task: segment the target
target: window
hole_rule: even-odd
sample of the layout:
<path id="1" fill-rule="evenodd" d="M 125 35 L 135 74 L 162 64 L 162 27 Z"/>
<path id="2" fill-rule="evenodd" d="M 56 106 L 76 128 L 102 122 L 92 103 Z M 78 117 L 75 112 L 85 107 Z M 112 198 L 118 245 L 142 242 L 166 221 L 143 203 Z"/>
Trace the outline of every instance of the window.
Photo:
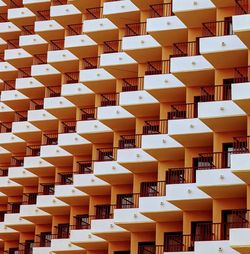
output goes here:
<path id="1" fill-rule="evenodd" d="M 117 207 L 115 208 L 134 208 L 134 205 L 133 194 L 118 194 L 117 197 Z"/>

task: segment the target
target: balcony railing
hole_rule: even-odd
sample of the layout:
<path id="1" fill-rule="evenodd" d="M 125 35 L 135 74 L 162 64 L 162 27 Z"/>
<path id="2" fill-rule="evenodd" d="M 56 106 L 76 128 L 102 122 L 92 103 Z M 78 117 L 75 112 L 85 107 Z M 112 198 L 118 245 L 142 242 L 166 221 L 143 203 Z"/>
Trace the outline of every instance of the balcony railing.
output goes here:
<path id="1" fill-rule="evenodd" d="M 80 111 L 81 115 L 81 119 L 79 120 L 84 120 L 82 121 L 89 120 L 95 120 L 97 115 L 97 108 L 95 107 L 91 107 L 93 108 L 82 108 L 80 109 L 81 113 Z"/>
<path id="2" fill-rule="evenodd" d="M 0 122 L 0 133 L 7 133 L 12 131 L 12 122 Z"/>
<path id="3" fill-rule="evenodd" d="M 250 81 L 249 76 L 250 78 L 250 66 L 245 66 L 243 67 L 238 67 L 234 68 L 234 75 L 235 83 L 241 83 L 248 82 Z"/>
<path id="4" fill-rule="evenodd" d="M 132 36 L 146 35 L 147 34 L 146 27 L 146 22 L 139 22 L 141 23 L 137 23 L 127 24 L 125 26 L 125 36 L 129 37 Z"/>
<path id="5" fill-rule="evenodd" d="M 40 145 L 29 145 L 31 146 L 27 146 L 26 149 L 26 156 L 40 156 Z"/>
<path id="6" fill-rule="evenodd" d="M 163 254 L 164 252 L 164 246 L 162 245 L 146 245 L 144 246 L 138 246 L 138 254 Z"/>
<path id="7" fill-rule="evenodd" d="M 64 83 L 67 84 L 71 84 L 78 83 L 79 79 L 79 72 L 66 72 L 68 73 L 64 73 Z"/>
<path id="8" fill-rule="evenodd" d="M 122 92 L 126 92 L 133 91 L 143 90 L 144 84 L 144 77 L 136 77 L 134 78 L 128 78 L 122 79 Z"/>
<path id="9" fill-rule="evenodd" d="M 116 160 L 117 150 L 117 148 L 100 148 L 98 149 L 97 150 L 97 161 L 112 161 Z"/>
<path id="10" fill-rule="evenodd" d="M 203 29 L 202 27 L 203 36 L 206 37 L 220 36 L 231 35 L 233 34 L 232 23 L 232 21 L 230 20 L 223 20 L 225 21 L 220 21 L 203 23 Z"/>
<path id="11" fill-rule="evenodd" d="M 34 25 L 25 25 L 27 26 L 22 26 L 21 30 L 22 29 L 21 35 L 30 35 L 35 34 L 34 27 Z"/>
<path id="12" fill-rule="evenodd" d="M 19 213 L 20 211 L 20 207 L 22 203 L 20 202 L 8 202 L 7 205 L 7 212 L 8 214 L 15 213 Z"/>
<path id="13" fill-rule="evenodd" d="M 184 167 L 182 168 L 169 168 L 167 172 L 166 170 L 166 183 L 169 184 L 176 184 L 191 183 L 195 183 L 196 181 L 196 169 L 198 168 L 190 167 Z"/>
<path id="14" fill-rule="evenodd" d="M 40 186 L 40 190 L 38 194 L 41 195 L 54 195 L 55 187 L 54 182 L 53 184 L 51 183 L 41 183 Z"/>
<path id="15" fill-rule="evenodd" d="M 119 105 L 119 93 L 109 93 L 107 94 L 101 94 L 101 105 L 100 105 L 101 107 L 110 106 L 114 106 Z"/>
<path id="16" fill-rule="evenodd" d="M 44 100 L 42 99 L 32 99 L 30 102 L 30 110 L 38 110 L 43 109 L 44 104 Z"/>
<path id="17" fill-rule="evenodd" d="M 0 170 L 0 177 L 7 176 L 8 176 L 8 168 L 7 167 L 5 168 L 6 167 L 1 167 Z"/>
<path id="18" fill-rule="evenodd" d="M 104 41 L 103 48 L 103 53 L 113 53 L 120 52 L 121 50 L 121 40 L 114 40 L 110 41 Z"/>
<path id="19" fill-rule="evenodd" d="M 76 131 L 76 121 L 63 121 L 62 124 L 62 133 L 75 133 Z"/>
<path id="20" fill-rule="evenodd" d="M 116 205 L 104 204 L 102 205 L 95 205 L 95 215 L 90 216 L 92 220 L 93 219 L 112 219 L 113 217 L 115 206 Z"/>
<path id="21" fill-rule="evenodd" d="M 172 57 L 176 57 L 193 56 L 198 55 L 200 54 L 199 45 L 198 41 L 190 41 L 192 42 L 188 42 L 174 43 L 173 46 L 173 53 Z"/>
<path id="22" fill-rule="evenodd" d="M 23 200 L 22 204 L 25 205 L 36 204 L 37 197 L 38 193 L 23 193 Z"/>
<path id="23" fill-rule="evenodd" d="M 197 169 L 204 169 L 202 170 L 209 169 L 213 169 L 230 168 L 231 164 L 231 159 L 230 161 L 231 155 L 235 152 L 224 151 L 226 152 L 219 152 L 207 153 L 203 153 L 199 154 L 199 160 L 198 158 L 199 166 L 198 165 Z"/>
<path id="24" fill-rule="evenodd" d="M 170 73 L 170 61 L 168 60 L 164 60 L 160 61 L 152 61 L 147 63 L 147 70 L 145 71 L 145 75 L 151 75 L 162 74 L 166 74 Z"/>
<path id="25" fill-rule="evenodd" d="M 67 0 L 52 0 L 51 3 L 52 6 L 65 5 L 67 4 Z"/>
<path id="26" fill-rule="evenodd" d="M 128 194 L 121 194 L 117 195 L 117 201 L 115 207 L 115 209 L 123 209 L 138 208 L 139 206 L 139 201 L 140 193 L 130 193 Z"/>
<path id="27" fill-rule="evenodd" d="M 165 3 L 161 4 L 158 4 L 150 5 L 150 16 L 151 18 L 160 17 L 172 16 L 173 15 L 172 8 L 172 3 Z"/>
<path id="28" fill-rule="evenodd" d="M 24 156 L 12 156 L 10 162 L 10 166 L 13 167 L 18 167 L 23 166 L 24 162 Z"/>
<path id="29" fill-rule="evenodd" d="M 73 173 L 71 172 L 60 172 L 62 173 L 58 173 L 58 182 L 55 184 L 60 185 L 72 185 L 73 183 Z"/>
<path id="30" fill-rule="evenodd" d="M 8 21 L 7 14 L 8 13 L 0 13 L 0 22 L 7 22 Z"/>
<path id="31" fill-rule="evenodd" d="M 13 90 L 15 90 L 15 86 L 16 80 L 5 80 L 4 83 L 4 91 Z"/>
<path id="32" fill-rule="evenodd" d="M 27 121 L 27 111 L 16 111 L 14 117 L 14 121 L 16 122 Z"/>
<path id="33" fill-rule="evenodd" d="M 55 232 L 56 233 L 52 234 L 52 238 L 55 239 L 64 239 L 69 238 L 70 229 L 70 225 L 68 224 L 69 225 L 64 224 L 63 227 L 60 227 L 60 223 L 59 225 L 54 227 L 55 228 Z"/>
<path id="34" fill-rule="evenodd" d="M 77 170 L 73 173 L 76 174 L 92 174 L 93 172 L 93 162 L 91 161 L 78 161 L 77 164 Z"/>
<path id="35" fill-rule="evenodd" d="M 50 51 L 63 50 L 64 48 L 64 39 L 61 39 L 57 40 L 52 40 L 50 41 L 48 50 Z"/>
<path id="36" fill-rule="evenodd" d="M 4 58 L 4 53 L 0 53 L 0 62 L 4 62 L 5 61 Z"/>
<path id="37" fill-rule="evenodd" d="M 74 225 L 70 225 L 70 230 L 86 229 L 90 229 L 91 223 L 91 217 L 87 214 L 83 214 L 85 215 L 78 215 L 74 216 Z"/>
<path id="38" fill-rule="evenodd" d="M 216 101 L 217 101 L 231 100 L 231 84 L 223 84 L 225 85 L 220 85 L 205 87 L 201 87 L 201 102 Z"/>
<path id="39" fill-rule="evenodd" d="M 18 78 L 24 78 L 31 77 L 31 67 L 25 67 L 23 68 L 19 68 L 18 71 Z"/>
<path id="40" fill-rule="evenodd" d="M 87 8 L 86 11 L 86 19 L 89 20 L 95 19 L 99 19 L 103 17 L 103 7 L 96 7 L 94 8 Z"/>
<path id="41" fill-rule="evenodd" d="M 19 39 L 10 39 L 12 40 L 7 40 L 7 49 L 14 49 L 19 48 Z"/>
<path id="42" fill-rule="evenodd" d="M 35 56 L 34 54 L 33 61 L 33 65 L 35 65 L 46 64 L 47 62 L 47 54 L 36 54 Z"/>
<path id="43" fill-rule="evenodd" d="M 67 36 L 80 35 L 82 34 L 82 23 L 78 24 L 72 24 L 67 26 L 66 30 L 66 34 Z"/>
<path id="44" fill-rule="evenodd" d="M 243 136 L 241 137 L 234 137 L 233 148 L 233 153 L 249 153 L 250 145 L 249 147 L 250 141 L 250 136 Z"/>
<path id="45" fill-rule="evenodd" d="M 235 0 L 235 11 L 236 15 L 248 14 L 249 12 L 249 1 L 247 0 Z"/>
<path id="46" fill-rule="evenodd" d="M 46 87 L 46 97 L 59 97 L 61 93 L 61 86 L 49 86 L 51 87 Z"/>
<path id="47" fill-rule="evenodd" d="M 168 112 L 168 118 L 169 120 L 178 119 L 183 119 L 196 118 L 198 115 L 198 104 L 196 103 L 187 103 L 185 104 L 181 104 L 171 105 L 171 112 Z"/>
<path id="48" fill-rule="evenodd" d="M 166 181 L 154 181 L 152 182 L 143 182 L 141 183 L 140 196 L 143 197 L 161 196 L 165 196 L 166 194 Z"/>
<path id="49" fill-rule="evenodd" d="M 147 120 L 146 122 L 145 120 L 145 125 L 143 127 L 143 135 L 161 134 L 166 134 L 167 132 L 167 120 Z"/>
<path id="50" fill-rule="evenodd" d="M 52 234 L 47 234 L 49 233 L 44 234 L 42 233 L 39 235 L 35 235 L 35 240 L 34 247 L 50 247 L 51 245 Z"/>
<path id="51" fill-rule="evenodd" d="M 37 15 L 36 16 L 38 21 L 50 20 L 50 9 L 46 10 L 43 10 L 37 11 Z"/>
<path id="52" fill-rule="evenodd" d="M 10 9 L 15 8 L 19 8 L 23 7 L 22 1 L 14 0 L 10 0 L 9 3 L 9 8 L 12 8 Z"/>
<path id="53" fill-rule="evenodd" d="M 141 142 L 142 134 L 137 134 L 133 135 L 121 135 L 121 137 L 119 141 L 119 149 L 126 149 L 137 148 L 141 148 Z"/>
<path id="54" fill-rule="evenodd" d="M 57 145 L 58 141 L 58 133 L 52 133 L 48 134 L 44 134 L 43 136 L 44 138 L 43 137 L 43 141 L 42 145 Z"/>
<path id="55" fill-rule="evenodd" d="M 100 57 L 90 57 L 86 58 L 83 58 L 82 61 L 82 69 L 95 69 L 99 67 L 100 61 Z"/>

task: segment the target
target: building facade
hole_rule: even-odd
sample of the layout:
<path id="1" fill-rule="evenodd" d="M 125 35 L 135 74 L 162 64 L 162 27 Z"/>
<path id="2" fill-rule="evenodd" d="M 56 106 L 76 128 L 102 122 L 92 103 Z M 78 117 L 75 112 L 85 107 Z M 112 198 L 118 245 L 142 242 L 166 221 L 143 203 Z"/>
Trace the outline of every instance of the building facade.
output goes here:
<path id="1" fill-rule="evenodd" d="M 0 253 L 13 254 L 180 254 L 250 254 L 250 187 L 250 154 L 249 149 L 250 121 L 250 71 L 249 67 L 250 25 L 250 6 L 247 0 L 151 0 L 0 0 L 0 237 Z"/>

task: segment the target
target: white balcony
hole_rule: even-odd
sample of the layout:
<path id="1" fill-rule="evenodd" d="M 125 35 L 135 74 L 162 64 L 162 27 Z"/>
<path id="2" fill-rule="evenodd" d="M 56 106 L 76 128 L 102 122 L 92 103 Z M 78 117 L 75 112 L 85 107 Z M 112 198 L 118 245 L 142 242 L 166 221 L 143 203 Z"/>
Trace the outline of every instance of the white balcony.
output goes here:
<path id="1" fill-rule="evenodd" d="M 88 205 L 89 201 L 89 196 L 85 193 L 79 190 L 72 185 L 56 185 L 55 188 L 55 197 L 60 200 L 72 206 L 77 206 Z"/>
<path id="2" fill-rule="evenodd" d="M 97 236 L 93 235 L 91 230 L 85 229 L 81 230 L 71 230 L 70 235 L 70 242 L 73 244 L 83 248 L 90 251 L 93 250 L 99 250 L 106 249 L 108 245 L 108 243 L 103 239 Z"/>
<path id="3" fill-rule="evenodd" d="M 144 151 L 140 148 L 134 148 L 132 149 L 118 149 L 117 154 L 117 162 L 128 169 L 129 170 L 134 173 L 138 173 L 155 172 L 157 171 L 157 163 L 158 163 L 156 159 Z"/>
<path id="4" fill-rule="evenodd" d="M 90 105 L 94 105 L 95 99 L 95 93 L 90 89 L 86 86 L 81 83 L 76 83 L 74 84 L 65 84 L 62 86 L 61 93 L 62 97 L 66 98 L 68 100 L 77 106 L 83 106 L 87 107 Z"/>
<path id="5" fill-rule="evenodd" d="M 100 66 L 102 67 L 109 72 L 109 73 L 117 78 L 131 77 L 135 77 L 137 72 L 138 64 L 136 60 L 135 60 L 126 53 L 124 52 L 118 52 L 116 53 L 112 53 L 102 54 L 100 58 Z"/>
<path id="6" fill-rule="evenodd" d="M 159 1 L 157 0 L 143 0 L 145 1 L 137 0 L 131 0 L 131 2 L 132 2 L 139 8 L 141 9 L 139 10 L 148 10 L 150 5 L 155 4 L 159 4 Z"/>
<path id="7" fill-rule="evenodd" d="M 176 16 L 171 16 L 167 17 L 163 17 L 151 18 L 147 19 L 147 32 L 154 38 L 163 46 L 172 46 L 173 43 L 180 42 L 185 42 L 187 39 L 187 26 Z"/>
<path id="8" fill-rule="evenodd" d="M 208 147 L 213 145 L 213 131 L 205 124 L 200 120 L 198 118 L 194 118 L 192 119 L 187 119 L 169 120 L 168 123 L 168 134 L 181 144 L 186 147 L 200 147 L 204 146 Z"/>
<path id="9" fill-rule="evenodd" d="M 80 35 L 68 36 L 65 37 L 65 45 L 64 43 L 65 49 L 67 49 L 70 51 L 79 58 L 89 57 L 93 57 L 97 55 L 98 53 L 98 44 L 92 39 L 89 36 L 85 34 L 84 35 Z"/>
<path id="10" fill-rule="evenodd" d="M 4 148 L 13 153 L 21 154 L 20 153 L 25 150 L 25 145 L 26 145 L 24 140 L 15 135 L 11 133 L 0 133 L 0 146 Z"/>
<path id="11" fill-rule="evenodd" d="M 182 1 L 180 0 L 173 0 L 173 11 L 177 17 L 178 16 L 188 27 L 199 27 L 203 24 L 202 23 L 211 21 L 216 19 L 216 9 L 214 4 L 210 0 L 206 0 L 195 2 L 191 0 L 187 0 L 184 6 Z"/>
<path id="12" fill-rule="evenodd" d="M 127 169 L 116 162 L 112 161 L 105 161 L 101 162 L 94 162 L 94 175 L 106 182 L 112 185 L 127 184 L 131 184 L 133 181 L 133 174 Z"/>
<path id="13" fill-rule="evenodd" d="M 18 242 L 19 236 L 19 232 L 13 229 L 6 226 L 4 222 L 0 222 L 0 235 L 1 239 L 2 239 L 6 241 L 10 241 L 17 240 Z"/>
<path id="14" fill-rule="evenodd" d="M 235 104 L 236 104 L 248 114 L 250 114 L 250 95 L 249 97 L 250 89 L 250 83 L 248 82 L 246 83 L 242 83 L 232 84 L 232 99 Z"/>
<path id="15" fill-rule="evenodd" d="M 38 208 L 52 215 L 63 215 L 68 214 L 70 210 L 70 206 L 64 202 L 58 199 L 53 195 L 39 195 L 41 196 L 37 196 L 37 204 L 36 202 L 37 208 Z"/>
<path id="16" fill-rule="evenodd" d="M 115 209 L 114 212 L 114 223 L 119 226 L 129 231 L 134 232 L 139 232 L 150 231 L 154 229 L 155 227 L 155 221 L 152 220 L 145 216 L 141 214 L 139 208 L 132 208 L 128 209 Z"/>
<path id="17" fill-rule="evenodd" d="M 4 218 L 4 222 L 5 226 L 9 227 L 20 232 L 30 232 L 34 230 L 35 226 L 33 223 L 27 220 L 20 217 L 20 213 L 14 213 L 10 214 L 5 214 Z"/>
<path id="18" fill-rule="evenodd" d="M 14 119 L 14 113 L 15 111 L 5 104 L 6 103 L 0 102 L 0 120 L 4 122 L 5 121 L 12 122 Z"/>
<path id="19" fill-rule="evenodd" d="M 232 154 L 231 157 L 231 167 L 232 173 L 241 179 L 246 183 L 249 184 L 250 182 L 250 161 L 250 153 L 245 153 L 243 154 Z"/>
<path id="20" fill-rule="evenodd" d="M 51 0 L 23 0 L 23 5 L 28 7 L 30 9 L 35 11 L 37 10 L 41 10 L 42 8 L 47 9 L 49 9 L 51 2 Z"/>
<path id="21" fill-rule="evenodd" d="M 101 143 L 110 142 L 111 139 L 112 141 L 113 135 L 113 130 L 104 124 L 97 120 L 88 120 L 86 121 L 79 121 L 77 122 L 76 131 L 77 133 L 88 140 L 93 143 Z"/>
<path id="22" fill-rule="evenodd" d="M 172 74 L 159 74 L 157 75 L 146 75 L 144 78 L 144 90 L 145 90 L 160 102 L 170 102 L 183 101 L 185 100 L 186 90 L 185 85 L 178 79 Z"/>
<path id="23" fill-rule="evenodd" d="M 0 192 L 8 196 L 21 195 L 22 195 L 23 190 L 23 186 L 19 184 L 14 181 L 10 180 L 9 177 L 5 176 L 0 178 Z"/>
<path id="24" fill-rule="evenodd" d="M 5 40 L 13 39 L 20 35 L 21 31 L 21 29 L 17 26 L 11 22 L 1 22 L 0 25 L 0 37 Z"/>
<path id="25" fill-rule="evenodd" d="M 63 149 L 57 145 L 47 145 L 45 146 L 41 146 L 40 153 L 40 157 L 52 164 L 58 167 L 59 166 L 71 166 L 72 164 L 73 158 L 72 154 Z"/>
<path id="26" fill-rule="evenodd" d="M 17 76 L 17 70 L 14 66 L 7 62 L 0 62 L 0 79 L 7 80 L 12 80 L 16 78 Z"/>
<path id="27" fill-rule="evenodd" d="M 247 66 L 248 49 L 246 45 L 235 35 L 228 35 L 226 36 L 222 36 L 203 38 L 200 39 L 200 52 L 216 69 L 231 68 L 238 66 Z M 223 61 L 226 57 L 227 61 Z"/>
<path id="28" fill-rule="evenodd" d="M 197 170 L 196 173 L 196 181 L 197 187 L 214 199 L 233 198 L 233 197 L 238 198 L 244 197 L 246 192 L 246 185 L 241 179 L 234 175 L 231 171 L 231 169 L 217 169 L 213 170 Z M 230 188 L 230 192 L 227 192 L 228 188 Z"/>
<path id="29" fill-rule="evenodd" d="M 53 115 L 46 110 L 42 109 L 40 110 L 29 110 L 28 113 L 28 118 L 27 116 L 28 121 L 38 128 L 43 131 L 49 130 L 53 130 L 57 129 L 58 125 L 58 119 Z"/>
<path id="30" fill-rule="evenodd" d="M 71 102 L 65 98 L 63 97 L 54 97 L 50 98 L 45 98 L 44 101 L 44 109 L 56 117 L 60 119 L 74 119 L 76 112 L 76 106 Z"/>
<path id="31" fill-rule="evenodd" d="M 34 27 L 35 33 L 36 33 L 46 40 L 54 40 L 60 38 L 62 38 L 64 35 L 64 27 L 60 25 L 57 21 L 53 20 L 47 20 L 43 21 L 36 21 L 35 24 L 35 29 Z"/>
<path id="32" fill-rule="evenodd" d="M 159 111 L 160 105 L 159 101 L 146 91 L 142 90 L 143 91 L 123 92 L 120 93 L 120 98 L 119 102 L 121 106 L 132 114 L 137 117 L 143 117 L 147 116 L 158 115 Z"/>
<path id="33" fill-rule="evenodd" d="M 182 210 L 167 201 L 165 196 L 160 196 L 162 197 L 141 197 L 139 200 L 139 209 L 140 213 L 153 220 L 157 222 L 166 222 L 181 221 L 183 217 L 183 213 Z"/>
<path id="34" fill-rule="evenodd" d="M 37 34 L 33 34 L 31 35 L 24 35 L 19 37 L 19 46 L 31 54 L 41 54 L 45 52 L 46 52 L 48 46 L 48 42 L 41 37 L 41 36 Z"/>
<path id="35" fill-rule="evenodd" d="M 37 175 L 34 174 L 30 172 L 23 167 L 9 167 L 8 174 L 9 179 L 21 185 L 26 186 L 33 186 L 37 184 L 38 184 L 38 179 Z"/>
<path id="36" fill-rule="evenodd" d="M 211 0 L 217 8 L 230 7 L 235 7 L 235 1 L 233 0 L 223 0 L 225 1 L 217 0 Z"/>
<path id="37" fill-rule="evenodd" d="M 1 94 L 1 101 L 3 102 L 10 107 L 15 110 L 19 111 L 23 111 L 28 109 L 30 100 L 29 98 L 20 92 L 16 90 L 11 90 L 7 91 L 2 91 Z"/>
<path id="38" fill-rule="evenodd" d="M 102 238 L 108 241 L 118 241 L 116 240 L 123 241 L 128 241 L 130 238 L 130 232 L 118 226 L 114 223 L 114 219 L 100 219 L 96 220 L 92 220 L 91 223 L 91 233 Z"/>
<path id="39" fill-rule="evenodd" d="M 117 39 L 118 35 L 118 27 L 107 18 L 100 18 L 102 19 L 88 20 L 84 20 L 83 23 L 83 30 L 84 34 L 86 34 L 95 41 L 95 42 L 100 43 L 104 41 L 108 38 L 110 39 L 108 40 L 113 40 Z"/>
<path id="40" fill-rule="evenodd" d="M 143 135 L 142 138 L 142 149 L 155 158 L 160 161 L 171 160 L 175 160 L 179 159 L 180 160 L 184 158 L 184 149 L 183 145 L 167 134 L 159 134 L 155 135 Z"/>
<path id="41" fill-rule="evenodd" d="M 36 15 L 29 9 L 25 7 L 21 7 L 23 8 L 14 8 L 8 9 L 8 16 L 7 16 L 9 21 L 11 21 L 17 25 L 20 26 L 20 25 L 24 26 L 25 25 L 29 25 L 30 23 L 35 21 L 36 17 Z"/>
<path id="42" fill-rule="evenodd" d="M 198 106 L 198 118 L 203 121 L 206 125 L 214 131 L 217 132 L 221 132 L 237 130 L 244 130 L 246 125 L 246 113 L 238 106 L 232 101 L 228 100 L 230 101 L 219 101 L 199 103 Z"/>
<path id="43" fill-rule="evenodd" d="M 229 245 L 235 252 L 233 253 L 237 253 L 248 254 L 250 249 L 249 239 L 250 237 L 250 228 L 233 228 L 235 229 L 230 229 L 229 244 Z"/>
<path id="44" fill-rule="evenodd" d="M 10 160 L 12 153 L 9 151 L 0 146 L 0 151 L 1 161 L 3 164 L 7 164 L 11 161 Z"/>
<path id="45" fill-rule="evenodd" d="M 96 68 L 98 69 L 93 69 L 87 70 L 89 69 L 83 70 L 81 70 L 80 73 L 79 81 L 81 82 L 90 89 L 94 91 L 96 93 L 101 93 L 105 92 L 106 93 L 109 91 L 114 91 L 114 90 L 116 86 L 116 80 L 114 76 L 109 73 L 109 72 L 102 68 Z"/>
<path id="46" fill-rule="evenodd" d="M 40 177 L 53 176 L 55 175 L 55 166 L 46 161 L 41 158 L 37 156 L 33 156 L 29 157 L 24 157 L 24 168 L 31 172 L 32 173 Z"/>
<path id="47" fill-rule="evenodd" d="M 15 86 L 16 90 L 20 92 L 26 96 L 30 98 L 36 98 L 36 95 L 44 93 L 44 85 L 34 78 L 33 77 L 29 77 L 27 78 L 17 78 L 16 80 L 16 84 Z"/>
<path id="48" fill-rule="evenodd" d="M 203 210 L 210 210 L 212 206 L 212 198 L 204 192 L 199 189 L 195 183 L 190 183 L 192 184 L 170 184 L 166 186 L 166 200 L 184 211 Z"/>
<path id="49" fill-rule="evenodd" d="M 98 107 L 97 112 L 97 117 L 99 121 L 100 121 L 115 131 L 119 131 L 123 130 L 134 129 L 135 125 L 135 117 L 125 109 L 123 107 L 119 106 L 108 106 L 106 107 Z"/>
<path id="50" fill-rule="evenodd" d="M 110 184 L 104 181 L 97 177 L 93 174 L 75 174 L 73 177 L 73 179 L 74 187 L 80 190 L 81 191 L 86 193 L 90 195 L 109 195 L 111 187 Z"/>
<path id="51" fill-rule="evenodd" d="M 155 61 L 161 58 L 162 53 L 162 49 L 160 44 L 150 35 L 141 35 L 139 36 L 123 37 L 122 42 L 122 50 L 124 51 L 135 60 L 139 62 Z M 147 51 L 147 54 L 144 54 L 145 51 Z"/>
<path id="52" fill-rule="evenodd" d="M 32 65 L 31 68 L 31 76 L 32 76 L 42 83 L 55 83 L 57 84 L 61 82 L 61 73 L 55 68 L 52 65 L 48 64 L 42 64 L 40 65 Z"/>
<path id="53" fill-rule="evenodd" d="M 186 85 L 190 85 L 194 86 L 197 85 L 211 85 L 214 81 L 214 68 L 203 56 L 197 55 L 197 56 L 175 57 L 171 59 L 170 64 L 170 69 L 172 74 L 173 74 Z"/>
<path id="54" fill-rule="evenodd" d="M 82 254 L 84 250 L 82 248 L 71 243 L 70 239 L 52 239 L 51 242 L 51 246 L 50 250 L 55 253 L 69 253 L 67 254 L 73 253 L 78 254 Z"/>
<path id="55" fill-rule="evenodd" d="M 20 208 L 20 217 L 33 223 L 38 224 L 47 224 L 51 223 L 52 217 L 49 213 L 45 212 L 38 208 L 36 204 L 31 204 L 33 205 L 21 205 Z"/>
<path id="56" fill-rule="evenodd" d="M 55 20 L 59 23 L 64 26 L 70 24 L 76 24 L 80 22 L 81 22 L 82 16 L 82 15 L 81 11 L 76 8 L 73 4 L 63 4 L 65 5 L 51 6 L 50 11 L 50 13 L 51 19 Z"/>
<path id="57" fill-rule="evenodd" d="M 48 51 L 47 62 L 57 69 L 58 70 L 63 73 L 66 72 L 72 72 L 77 70 L 78 72 L 79 66 L 79 59 L 73 54 L 68 50 L 58 50 L 54 51 Z"/>
<path id="58" fill-rule="evenodd" d="M 248 47 L 250 46 L 250 38 L 249 40 L 250 26 L 249 24 L 250 20 L 250 14 L 246 14 L 242 15 L 239 15 L 231 17 L 233 18 L 233 30 L 234 34 L 238 36 L 243 43 Z"/>
<path id="59" fill-rule="evenodd" d="M 115 24 L 120 27 L 124 26 L 128 21 L 129 20 L 139 20 L 140 16 L 140 11 L 138 7 L 133 4 L 134 3 L 129 0 L 125 0 L 121 1 L 109 2 L 104 3 L 103 8 L 103 15 L 110 20 Z"/>
<path id="60" fill-rule="evenodd" d="M 5 61 L 6 61 L 11 64 L 17 68 L 20 68 L 24 66 L 30 66 L 32 63 L 32 59 L 33 61 L 32 55 L 28 53 L 28 52 L 21 48 L 17 48 L 19 49 L 6 49 L 4 52 L 4 57 Z"/>
<path id="61" fill-rule="evenodd" d="M 51 249 L 51 247 L 33 247 L 33 254 L 46 254 L 50 253 Z"/>

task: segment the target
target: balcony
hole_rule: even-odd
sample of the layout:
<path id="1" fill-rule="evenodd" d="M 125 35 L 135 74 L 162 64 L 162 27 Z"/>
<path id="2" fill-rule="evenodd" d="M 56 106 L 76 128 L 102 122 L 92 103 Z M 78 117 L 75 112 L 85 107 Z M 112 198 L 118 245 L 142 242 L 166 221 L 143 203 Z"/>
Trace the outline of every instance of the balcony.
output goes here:
<path id="1" fill-rule="evenodd" d="M 140 12 L 138 8 L 130 1 L 126 0 L 122 2 L 118 1 L 113 1 L 104 3 L 103 10 L 103 15 L 110 20 L 116 25 L 119 27 L 123 27 L 126 24 L 127 20 L 139 20 L 140 18 Z"/>
<path id="2" fill-rule="evenodd" d="M 1 239 L 8 241 L 9 240 L 14 240 L 18 241 L 19 237 L 19 232 L 11 228 L 5 226 L 4 222 L 1 222 L 0 225 L 0 233 Z"/>
<path id="3" fill-rule="evenodd" d="M 172 10 L 179 19 L 189 27 L 200 27 L 202 23 L 207 22 L 211 20 L 215 20 L 216 18 L 216 9 L 214 4 L 209 0 L 204 1 L 199 3 L 200 4 L 193 3 L 193 1 L 192 0 L 188 0 L 184 6 L 182 0 L 174 0 L 173 3 L 173 8 Z"/>
<path id="4" fill-rule="evenodd" d="M 18 8 L 9 9 L 8 12 L 8 20 L 12 22 L 16 25 L 18 26 L 25 25 L 29 24 L 35 21 L 36 18 L 34 13 L 29 9 L 25 7 L 21 6 L 18 6 Z"/>
<path id="5" fill-rule="evenodd" d="M 76 174 L 92 174 L 93 172 L 92 166 L 93 162 L 91 161 L 77 161 L 77 170 L 73 173 Z"/>
<path id="6" fill-rule="evenodd" d="M 0 133 L 0 138 L 1 136 L 0 142 L 0 146 L 5 149 L 6 149 L 10 152 L 18 154 L 22 153 L 25 149 L 25 141 L 22 139 L 16 136 L 11 133 Z"/>
<path id="7" fill-rule="evenodd" d="M 17 69 L 13 66 L 7 62 L 0 62 L 0 78 L 4 80 L 12 80 L 16 78 L 17 78 Z"/>
<path id="8" fill-rule="evenodd" d="M 20 68 L 24 66 L 28 66 L 32 64 L 32 55 L 28 53 L 28 52 L 21 48 L 17 48 L 19 49 L 6 49 L 4 53 L 4 57 L 5 61 L 9 62 L 11 64 L 17 68 Z"/>
<path id="9" fill-rule="evenodd" d="M 147 0 L 143 1 L 137 0 L 133 0 L 130 2 L 133 2 L 136 6 L 142 10 L 148 10 L 152 4 L 157 4 L 160 2 L 157 0 Z"/>
<path id="10" fill-rule="evenodd" d="M 21 218 L 19 213 L 10 213 L 12 214 L 7 214 L 6 213 L 4 222 L 7 228 L 8 227 L 9 227 L 20 232 L 20 233 L 23 232 L 23 233 L 27 232 L 31 232 L 35 229 L 35 225 L 31 222 L 22 218 Z"/>
<path id="11" fill-rule="evenodd" d="M 111 41 L 104 41 L 103 48 L 103 52 L 104 54 L 109 53 L 116 53 L 121 51 L 121 42 L 123 41 L 119 40 L 113 40 Z"/>
<path id="12" fill-rule="evenodd" d="M 32 186 L 37 184 L 38 180 L 38 176 L 30 172 L 23 167 L 9 167 L 8 175 L 9 179 L 21 185 L 26 186 Z"/>
<path id="13" fill-rule="evenodd" d="M 79 253 L 79 254 L 83 252 L 84 250 L 84 249 L 71 243 L 72 242 L 68 239 L 52 239 L 51 243 L 51 247 L 50 249 L 54 252 L 62 252 L 75 253 Z"/>

